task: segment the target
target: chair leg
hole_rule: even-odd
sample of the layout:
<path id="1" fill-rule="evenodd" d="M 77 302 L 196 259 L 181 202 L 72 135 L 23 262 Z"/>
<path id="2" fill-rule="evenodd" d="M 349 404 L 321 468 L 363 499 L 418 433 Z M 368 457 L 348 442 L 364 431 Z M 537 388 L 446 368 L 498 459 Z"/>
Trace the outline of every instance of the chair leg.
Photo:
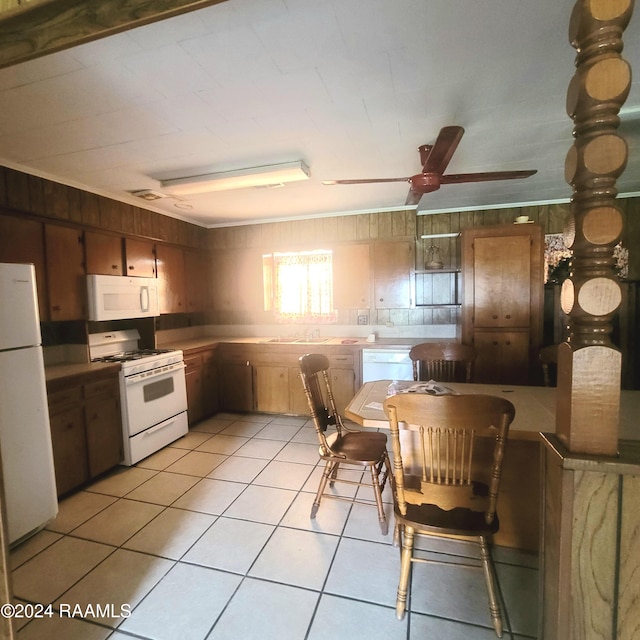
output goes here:
<path id="1" fill-rule="evenodd" d="M 396 618 L 401 621 L 404 617 L 406 609 L 409 580 L 411 571 L 411 562 L 414 540 L 414 528 L 406 525 L 405 524 L 402 539 L 401 561 L 400 578 L 397 592 L 396 611 Z"/>
<path id="2" fill-rule="evenodd" d="M 388 531 L 388 522 L 385 514 L 379 478 L 376 465 L 371 465 L 370 468 L 372 480 L 372 484 L 378 512 L 379 522 L 382 535 L 387 535 Z"/>
<path id="3" fill-rule="evenodd" d="M 333 487 L 336 479 L 339 467 L 340 462 L 334 462 L 333 464 L 332 471 L 330 477 L 329 487 Z"/>
<path id="4" fill-rule="evenodd" d="M 480 553 L 488 592 L 490 613 L 495 631 L 497 636 L 501 639 L 503 630 L 502 627 L 502 620 L 499 602 L 498 603 L 496 584 L 496 576 L 490 551 L 485 537 L 480 537 Z"/>
<path id="5" fill-rule="evenodd" d="M 398 547 L 401 543 L 401 538 L 402 528 L 396 519 L 396 521 L 394 527 L 393 545 L 394 547 Z"/>
<path id="6" fill-rule="evenodd" d="M 338 465 L 329 460 L 327 460 L 319 485 L 311 510 L 310 518 L 313 519 L 315 518 L 320 505 L 321 499 L 326 487 L 327 483 L 334 473 Z"/>

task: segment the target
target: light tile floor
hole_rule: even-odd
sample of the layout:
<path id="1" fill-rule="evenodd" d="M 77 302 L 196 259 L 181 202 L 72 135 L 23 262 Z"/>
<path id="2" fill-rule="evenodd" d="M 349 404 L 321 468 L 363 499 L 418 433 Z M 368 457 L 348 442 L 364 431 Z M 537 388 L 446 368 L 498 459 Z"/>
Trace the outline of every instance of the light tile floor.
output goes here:
<path id="1" fill-rule="evenodd" d="M 133 467 L 121 467 L 61 503 L 59 516 L 46 528 L 11 552 L 15 603 L 50 605 L 39 618 L 16 620 L 21 640 L 93 640 L 137 638 L 158 640 L 343 639 L 415 640 L 430 637 L 452 640 L 488 640 L 496 637 L 491 627 L 482 572 L 454 566 L 414 564 L 410 608 L 403 621 L 396 620 L 394 607 L 399 567 L 399 550 L 392 546 L 392 533 L 382 537 L 374 508 L 335 500 L 324 500 L 315 521 L 308 517 L 321 472 L 314 430 L 309 420 L 285 416 L 220 414 L 195 426 L 188 435 Z M 494 551 L 505 607 L 505 638 L 536 638 L 538 558 L 498 547 Z M 474 553 L 468 542 L 433 541 L 424 550 L 442 560 Z M 391 516 L 389 490 L 384 495 Z M 358 471 L 344 471 L 358 477 Z"/>

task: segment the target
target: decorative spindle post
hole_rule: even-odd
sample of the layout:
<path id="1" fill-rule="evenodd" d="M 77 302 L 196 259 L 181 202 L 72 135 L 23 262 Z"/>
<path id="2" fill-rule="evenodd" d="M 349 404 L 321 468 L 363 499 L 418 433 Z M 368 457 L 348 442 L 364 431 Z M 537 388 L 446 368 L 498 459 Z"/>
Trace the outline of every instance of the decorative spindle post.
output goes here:
<path id="1" fill-rule="evenodd" d="M 568 450 L 574 453 L 613 455 L 617 454 L 621 363 L 621 352 L 611 343 L 612 319 L 621 302 L 621 288 L 613 270 L 614 262 L 613 249 L 620 238 L 623 226 L 621 212 L 616 203 L 616 181 L 627 165 L 627 144 L 617 133 L 619 122 L 618 112 L 628 95 L 631 83 L 631 69 L 621 55 L 623 47 L 622 34 L 630 19 L 633 9 L 633 0 L 578 0 L 571 16 L 569 31 L 570 44 L 577 50 L 576 71 L 567 91 L 567 111 L 574 123 L 574 143 L 566 157 L 565 178 L 573 188 L 571 211 L 565 224 L 565 244 L 573 250 L 569 277 L 562 285 L 561 307 L 570 317 L 568 341 L 559 346 L 558 357 L 557 434 Z"/>

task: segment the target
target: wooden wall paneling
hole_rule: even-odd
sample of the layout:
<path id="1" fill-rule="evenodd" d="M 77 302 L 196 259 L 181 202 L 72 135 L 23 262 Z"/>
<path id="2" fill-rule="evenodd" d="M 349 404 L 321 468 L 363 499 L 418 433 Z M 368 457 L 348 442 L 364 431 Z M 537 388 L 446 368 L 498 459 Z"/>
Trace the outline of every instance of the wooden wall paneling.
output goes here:
<path id="1" fill-rule="evenodd" d="M 6 170 L 4 166 L 0 166 L 0 206 L 7 207 L 7 191 L 6 174 Z"/>
<path id="2" fill-rule="evenodd" d="M 43 208 L 39 211 L 44 211 L 45 215 L 49 217 L 69 220 L 70 216 L 69 188 L 65 185 L 49 180 L 41 180 L 43 197 Z"/>
<path id="3" fill-rule="evenodd" d="M 5 169 L 7 196 L 7 203 L 8 207 L 14 209 L 22 211 L 30 211 L 30 193 L 29 176 L 21 172 L 8 168 Z"/>
<path id="4" fill-rule="evenodd" d="M 82 219 L 82 223 L 89 226 L 100 227 L 100 209 L 99 196 L 91 192 L 81 191 L 80 194 L 80 204 Z"/>
<path id="5" fill-rule="evenodd" d="M 82 223 L 82 204 L 81 206 L 82 191 L 73 187 L 69 187 L 67 192 L 68 212 L 68 220 L 77 223 Z"/>
<path id="6" fill-rule="evenodd" d="M 640 573 L 640 525 L 637 518 L 640 513 L 640 475 L 627 475 L 623 478 L 621 510 L 620 555 L 620 569 L 618 593 L 619 597 L 617 612 L 617 631 L 619 640 L 632 640 L 637 637 L 640 632 L 640 608 L 638 590 L 638 577 Z"/>
<path id="7" fill-rule="evenodd" d="M 42 214 L 45 210 L 45 205 L 43 184 L 43 180 L 30 174 L 27 178 L 29 197 L 28 209 L 25 209 L 31 213 Z"/>
<path id="8" fill-rule="evenodd" d="M 115 231 L 120 231 L 122 227 L 122 212 L 118 201 L 103 197 L 99 197 L 98 203 L 100 220 L 100 227 L 103 229 Z"/>
<path id="9" fill-rule="evenodd" d="M 149 23 L 222 2 L 223 0 L 130 0 L 126 2 L 119 0 L 50 0 L 46 2 L 22 2 L 19 9 L 0 15 L 0 41 L 3 45 L 0 51 L 0 67 L 6 67 Z M 1 0 L 6 3 L 13 0 Z"/>

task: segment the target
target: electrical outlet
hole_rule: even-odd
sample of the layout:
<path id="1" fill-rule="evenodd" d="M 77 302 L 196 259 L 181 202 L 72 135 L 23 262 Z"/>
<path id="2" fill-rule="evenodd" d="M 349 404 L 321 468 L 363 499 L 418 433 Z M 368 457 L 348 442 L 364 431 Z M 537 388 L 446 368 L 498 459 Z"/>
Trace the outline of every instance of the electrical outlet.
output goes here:
<path id="1" fill-rule="evenodd" d="M 358 315 L 357 317 L 357 321 L 358 325 L 367 325 L 368 323 L 368 316 L 366 315 Z"/>

